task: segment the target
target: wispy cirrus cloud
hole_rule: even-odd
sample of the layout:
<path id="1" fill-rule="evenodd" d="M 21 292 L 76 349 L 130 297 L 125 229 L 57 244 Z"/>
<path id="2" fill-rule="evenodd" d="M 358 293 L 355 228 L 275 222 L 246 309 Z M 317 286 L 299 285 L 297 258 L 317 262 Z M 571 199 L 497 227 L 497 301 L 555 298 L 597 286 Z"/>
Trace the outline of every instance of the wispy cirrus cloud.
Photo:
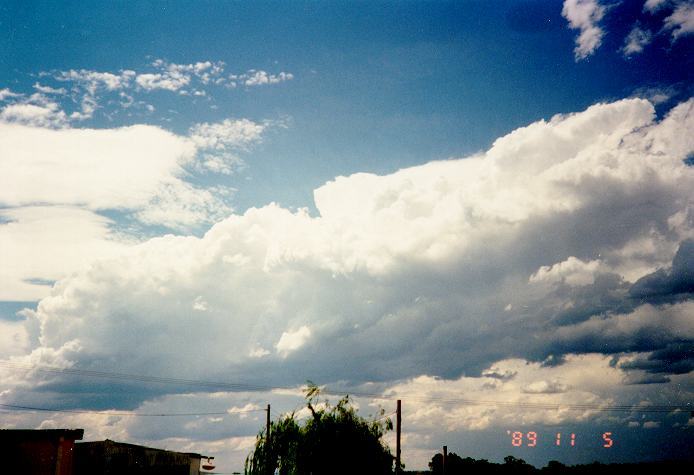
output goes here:
<path id="1" fill-rule="evenodd" d="M 152 93 L 171 93 L 192 98 L 209 98 L 214 88 L 234 89 L 241 85 L 245 88 L 274 85 L 294 79 L 294 74 L 287 72 L 272 73 L 264 70 L 252 69 L 240 74 L 230 74 L 226 72 L 227 66 L 223 61 L 201 61 L 193 63 L 177 63 L 158 58 L 143 70 L 125 69 L 114 71 L 99 71 L 87 69 L 76 69 L 39 72 L 40 82 L 36 82 L 33 87 L 36 92 L 45 96 L 54 96 L 54 101 L 65 114 L 64 123 L 78 123 L 92 119 L 98 110 L 102 110 L 105 116 L 117 109 L 138 109 L 146 114 L 154 112 L 155 108 L 149 101 Z M 9 105 L 26 104 L 28 95 L 4 89 L 0 93 L 0 100 L 11 101 Z M 24 107 L 6 113 L 12 117 L 27 117 L 31 114 L 38 116 L 40 111 L 33 107 Z"/>

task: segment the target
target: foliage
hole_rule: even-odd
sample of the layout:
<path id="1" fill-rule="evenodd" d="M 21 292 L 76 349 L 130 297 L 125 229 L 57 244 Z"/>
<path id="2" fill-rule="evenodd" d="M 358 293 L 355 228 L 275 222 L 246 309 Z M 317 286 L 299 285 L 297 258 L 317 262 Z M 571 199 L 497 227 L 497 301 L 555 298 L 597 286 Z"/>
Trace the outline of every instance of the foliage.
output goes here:
<path id="1" fill-rule="evenodd" d="M 694 473 L 694 461 L 674 461 L 608 464 L 601 464 L 597 462 L 581 465 L 567 466 L 557 461 L 550 461 L 545 468 L 538 469 L 523 460 L 510 455 L 505 457 L 502 464 L 494 463 L 484 459 L 478 460 L 468 457 L 463 458 L 452 452 L 447 455 L 445 475 L 528 475 L 532 474 L 543 475 L 565 474 L 574 475 L 604 475 L 644 473 Z M 432 474 L 443 474 L 443 456 L 437 452 L 428 464 Z"/>
<path id="2" fill-rule="evenodd" d="M 477 460 L 469 457 L 463 458 L 453 452 L 447 453 L 446 464 L 446 468 L 445 472 L 447 475 L 479 473 L 498 473 L 499 470 L 494 471 L 494 464 L 492 464 L 485 459 Z M 443 458 L 442 454 L 438 453 L 434 455 L 429 463 L 429 468 L 433 474 L 443 474 Z"/>
<path id="3" fill-rule="evenodd" d="M 320 393 L 319 388 L 310 382 L 306 393 L 307 407 L 311 415 L 304 421 L 297 421 L 295 412 L 271 422 L 269 441 L 264 431 L 259 432 L 254 450 L 246 459 L 245 473 L 249 475 L 266 475 L 274 473 L 276 469 L 280 475 L 363 474 L 391 474 L 393 469 L 393 457 L 382 439 L 383 435 L 393 427 L 391 421 L 368 421 L 358 415 L 347 395 L 332 407 L 327 400 L 322 403 L 317 403 Z"/>

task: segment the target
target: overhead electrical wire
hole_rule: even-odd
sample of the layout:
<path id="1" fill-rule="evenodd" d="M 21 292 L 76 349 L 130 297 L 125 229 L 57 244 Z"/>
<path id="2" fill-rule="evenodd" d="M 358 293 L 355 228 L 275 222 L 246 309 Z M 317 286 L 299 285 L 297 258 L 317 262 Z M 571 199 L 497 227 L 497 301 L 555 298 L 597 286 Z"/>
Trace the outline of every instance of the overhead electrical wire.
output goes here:
<path id="1" fill-rule="evenodd" d="M 382 400 L 390 400 L 405 399 L 426 402 L 437 402 L 441 404 L 508 407 L 521 409 L 614 412 L 669 413 L 675 411 L 682 411 L 691 412 L 694 408 L 691 402 L 683 405 L 619 405 L 592 403 L 551 403 L 512 401 L 484 400 L 478 400 L 437 396 L 432 395 L 382 394 L 359 391 L 341 390 L 325 387 L 321 389 L 321 394 L 339 396 L 347 393 L 352 397 Z M 254 384 L 211 381 L 141 375 L 115 372 L 87 370 L 72 368 L 62 368 L 20 364 L 0 361 L 0 367 L 17 370 L 32 371 L 81 377 L 88 377 L 148 383 L 180 385 L 221 389 L 243 392 L 270 392 L 278 390 L 295 390 L 295 387 L 266 386 Z M 179 415 L 215 415 L 228 414 L 224 413 L 199 414 L 187 413 Z M 83 411 L 93 413 L 116 414 L 103 411 Z M 36 408 L 35 410 L 52 411 L 46 408 Z M 54 410 L 54 412 L 64 412 L 68 410 Z M 122 415 L 135 415 L 132 413 L 125 413 Z"/>
<path id="2" fill-rule="evenodd" d="M 379 418 L 374 420 L 373 422 L 378 422 L 385 419 L 392 417 L 392 416 L 397 414 L 397 411 L 394 411 L 390 413 L 382 416 L 382 417 Z"/>
<path id="3" fill-rule="evenodd" d="M 199 412 L 177 413 L 148 413 L 126 412 L 115 412 L 106 410 L 102 411 L 92 410 L 66 409 L 61 409 L 16 405 L 0 403 L 0 410 L 6 409 L 12 411 L 44 412 L 70 413 L 81 414 L 92 414 L 112 416 L 158 417 L 176 417 L 203 416 L 224 415 L 257 412 L 264 412 L 266 409 L 258 409 L 235 411 L 232 414 L 227 411 L 219 412 Z"/>

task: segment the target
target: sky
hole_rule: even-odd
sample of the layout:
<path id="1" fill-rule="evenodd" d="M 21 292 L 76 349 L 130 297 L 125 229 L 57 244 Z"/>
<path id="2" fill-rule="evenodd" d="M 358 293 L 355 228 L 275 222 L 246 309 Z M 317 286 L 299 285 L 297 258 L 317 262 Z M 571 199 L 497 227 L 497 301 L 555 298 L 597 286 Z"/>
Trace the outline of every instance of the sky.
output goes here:
<path id="1" fill-rule="evenodd" d="M 302 407 L 302 387 L 311 379 L 333 396 L 353 393 L 361 415 L 393 414 L 396 398 L 403 401 L 403 460 L 408 468 L 423 468 L 443 444 L 458 455 L 499 461 L 511 454 L 534 464 L 633 461 L 692 457 L 694 388 L 694 3 L 689 0 L 448 1 L 444 2 L 2 2 L 0 16 L 0 428 L 85 428 L 85 440 L 114 440 L 215 456 L 220 473 L 241 470 L 271 403 L 274 418 Z M 520 446 L 513 446 L 513 432 L 523 434 Z"/>

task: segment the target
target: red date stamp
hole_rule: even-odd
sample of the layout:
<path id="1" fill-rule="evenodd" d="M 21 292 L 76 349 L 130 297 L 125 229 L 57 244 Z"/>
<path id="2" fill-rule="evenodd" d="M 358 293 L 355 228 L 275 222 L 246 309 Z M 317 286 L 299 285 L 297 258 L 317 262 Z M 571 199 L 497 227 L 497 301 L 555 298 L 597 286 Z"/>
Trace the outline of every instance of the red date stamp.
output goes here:
<path id="1" fill-rule="evenodd" d="M 515 447 L 530 447 L 530 448 L 538 446 L 540 438 L 537 432 L 533 431 L 527 432 L 515 431 L 507 430 L 507 434 L 511 437 L 511 445 Z M 566 446 L 575 447 L 577 443 L 577 436 L 575 433 L 563 434 L 561 432 L 557 432 L 553 439 L 549 436 L 548 440 L 553 440 L 554 445 L 559 446 L 565 445 Z M 613 432 L 603 432 L 600 440 L 603 448 L 611 448 L 614 443 Z"/>

